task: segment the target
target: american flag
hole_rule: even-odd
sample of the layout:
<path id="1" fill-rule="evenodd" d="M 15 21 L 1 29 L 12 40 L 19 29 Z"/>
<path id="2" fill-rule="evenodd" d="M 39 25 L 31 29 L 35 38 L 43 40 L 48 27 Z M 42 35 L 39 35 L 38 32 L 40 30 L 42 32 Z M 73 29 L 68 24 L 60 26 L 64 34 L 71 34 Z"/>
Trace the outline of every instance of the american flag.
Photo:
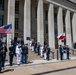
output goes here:
<path id="1" fill-rule="evenodd" d="M 3 34 L 11 34 L 12 32 L 12 24 L 8 24 L 8 25 L 1 26 L 0 29 L 0 33 Z"/>

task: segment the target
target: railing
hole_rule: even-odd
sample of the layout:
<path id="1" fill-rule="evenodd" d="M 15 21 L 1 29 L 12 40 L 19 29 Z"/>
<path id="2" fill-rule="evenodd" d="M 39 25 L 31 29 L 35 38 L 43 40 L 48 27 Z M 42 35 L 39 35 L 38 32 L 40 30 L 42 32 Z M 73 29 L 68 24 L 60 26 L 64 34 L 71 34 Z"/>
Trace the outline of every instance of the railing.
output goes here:
<path id="1" fill-rule="evenodd" d="M 72 54 L 75 55 L 76 49 L 70 49 L 72 50 Z"/>

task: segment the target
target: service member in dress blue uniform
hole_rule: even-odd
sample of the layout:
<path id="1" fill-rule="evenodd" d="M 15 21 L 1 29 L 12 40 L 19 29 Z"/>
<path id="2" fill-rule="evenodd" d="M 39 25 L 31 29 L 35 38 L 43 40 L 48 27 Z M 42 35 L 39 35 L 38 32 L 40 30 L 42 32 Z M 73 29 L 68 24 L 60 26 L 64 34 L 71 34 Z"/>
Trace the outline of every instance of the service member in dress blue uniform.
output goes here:
<path id="1" fill-rule="evenodd" d="M 39 56 L 40 54 L 40 45 L 39 41 L 37 46 L 38 54 Z"/>
<path id="2" fill-rule="evenodd" d="M 2 69 L 2 58 L 3 54 L 2 49 L 2 44 L 0 42 L 0 73 Z"/>
<path id="3" fill-rule="evenodd" d="M 50 49 L 48 45 L 47 48 L 47 60 L 50 60 Z"/>
<path id="4" fill-rule="evenodd" d="M 13 58 L 15 54 L 15 50 L 13 45 L 12 44 L 9 48 L 9 60 L 10 66 L 12 66 L 13 60 Z"/>
<path id="5" fill-rule="evenodd" d="M 35 42 L 34 45 L 34 53 L 36 53 L 37 46 L 37 42 Z"/>
<path id="6" fill-rule="evenodd" d="M 61 44 L 59 48 L 60 54 L 60 60 L 63 60 L 63 49 Z"/>
<path id="7" fill-rule="evenodd" d="M 67 44 L 66 49 L 67 55 L 67 59 L 71 59 L 69 57 L 69 53 L 70 49 Z"/>
<path id="8" fill-rule="evenodd" d="M 21 46 L 24 45 L 24 41 L 22 37 L 21 42 Z"/>
<path id="9" fill-rule="evenodd" d="M 27 44 L 25 45 L 23 45 L 22 50 L 22 62 L 23 64 L 27 64 L 27 60 L 28 54 L 28 49 Z"/>
<path id="10" fill-rule="evenodd" d="M 2 59 L 2 67 L 4 70 L 4 68 L 6 57 L 7 48 L 4 42 L 2 45 L 2 50 L 3 54 Z"/>

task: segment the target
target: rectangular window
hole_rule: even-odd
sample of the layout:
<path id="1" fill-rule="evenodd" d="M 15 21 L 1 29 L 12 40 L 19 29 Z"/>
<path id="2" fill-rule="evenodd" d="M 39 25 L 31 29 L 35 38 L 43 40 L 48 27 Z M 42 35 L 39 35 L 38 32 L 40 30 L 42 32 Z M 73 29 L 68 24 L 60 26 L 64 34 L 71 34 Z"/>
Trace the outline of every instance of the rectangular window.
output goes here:
<path id="1" fill-rule="evenodd" d="M 54 13 L 54 23 L 57 23 L 57 15 L 58 14 Z"/>
<path id="2" fill-rule="evenodd" d="M 19 1 L 15 1 L 15 13 L 18 14 L 19 14 Z"/>
<path id="3" fill-rule="evenodd" d="M 48 33 L 48 24 L 46 24 L 46 33 Z"/>
<path id="4" fill-rule="evenodd" d="M 35 16 L 37 19 L 37 7 L 35 7 Z"/>
<path id="5" fill-rule="evenodd" d="M 0 26 L 4 25 L 3 24 L 3 15 L 0 15 Z"/>
<path id="6" fill-rule="evenodd" d="M 0 10 L 4 10 L 4 0 L 0 0 Z"/>
<path id="7" fill-rule="evenodd" d="M 15 18 L 15 29 L 18 29 L 19 22 L 19 18 Z"/>
<path id="8" fill-rule="evenodd" d="M 48 18 L 48 11 L 46 9 L 45 14 L 45 19 L 47 22 Z"/>

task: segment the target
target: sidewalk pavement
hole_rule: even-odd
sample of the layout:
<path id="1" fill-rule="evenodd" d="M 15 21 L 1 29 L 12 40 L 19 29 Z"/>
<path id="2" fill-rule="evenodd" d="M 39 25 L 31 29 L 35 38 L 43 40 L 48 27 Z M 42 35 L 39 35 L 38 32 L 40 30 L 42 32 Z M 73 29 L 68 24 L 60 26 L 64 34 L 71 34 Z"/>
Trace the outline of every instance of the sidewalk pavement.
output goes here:
<path id="1" fill-rule="evenodd" d="M 62 60 L 64 61 L 53 59 L 55 60 L 46 61 L 48 60 L 32 60 L 29 64 L 23 65 L 25 64 L 11 66 L 11 67 L 6 65 L 10 64 L 7 62 L 6 64 L 5 71 L 4 69 L 3 73 L 0 74 L 1 75 L 75 75 L 76 73 L 76 57 L 70 57 L 70 60 Z"/>
<path id="2" fill-rule="evenodd" d="M 76 73 L 76 56 L 74 57 L 70 57 L 70 60 L 64 60 L 60 61 L 62 60 L 53 59 L 49 60 L 50 61 L 45 60 L 36 54 L 34 54 L 34 51 L 33 53 L 30 49 L 29 51 L 29 55 L 28 64 L 24 64 L 18 65 L 16 63 L 16 58 L 14 58 L 14 65 L 13 66 L 9 66 L 9 62 L 7 60 L 5 64 L 5 70 L 4 68 L 3 73 L 0 74 L 1 75 L 75 75 Z"/>
<path id="3" fill-rule="evenodd" d="M 76 60 L 76 57 L 70 57 L 69 61 L 68 59 L 66 60 L 59 60 L 55 59 L 49 60 L 50 61 L 39 59 L 41 60 L 32 60 L 27 63 L 29 64 L 22 64 L 19 66 L 28 65 L 26 66 L 35 65 L 44 64 L 51 63 L 64 62 L 75 60 Z M 6 62 L 5 65 L 6 67 L 10 67 L 9 64 L 9 62 Z M 13 67 L 18 66 L 15 62 L 13 66 Z"/>

